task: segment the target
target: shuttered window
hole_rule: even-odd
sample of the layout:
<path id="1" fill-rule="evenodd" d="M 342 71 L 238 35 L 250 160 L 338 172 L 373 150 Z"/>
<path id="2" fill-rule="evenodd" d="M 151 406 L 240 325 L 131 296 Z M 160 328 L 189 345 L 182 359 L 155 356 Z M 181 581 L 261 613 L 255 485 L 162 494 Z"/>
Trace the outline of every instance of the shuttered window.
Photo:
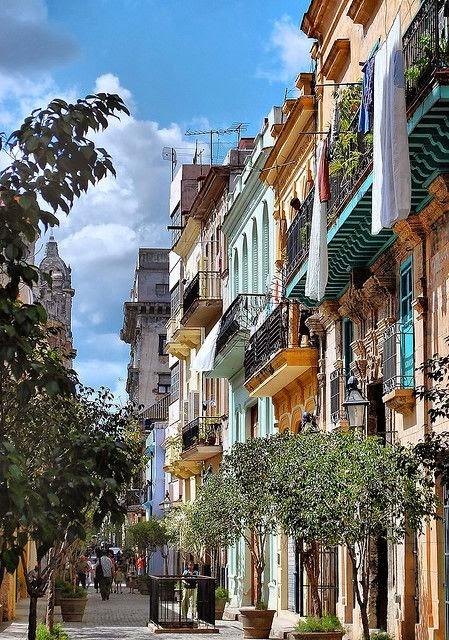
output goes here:
<path id="1" fill-rule="evenodd" d="M 269 255 L 270 251 L 269 234 L 268 208 L 266 203 L 264 203 L 264 206 L 262 222 L 262 291 L 265 292 L 267 285 L 267 280 L 269 273 Z"/>
<path id="2" fill-rule="evenodd" d="M 242 259 L 242 292 L 247 294 L 248 290 L 248 248 L 247 237 L 245 233 L 243 240 Z"/>
<path id="3" fill-rule="evenodd" d="M 251 262 L 252 266 L 252 293 L 259 293 L 259 256 L 258 237 L 257 224 L 256 220 L 253 221 L 252 236 L 252 258 Z"/>

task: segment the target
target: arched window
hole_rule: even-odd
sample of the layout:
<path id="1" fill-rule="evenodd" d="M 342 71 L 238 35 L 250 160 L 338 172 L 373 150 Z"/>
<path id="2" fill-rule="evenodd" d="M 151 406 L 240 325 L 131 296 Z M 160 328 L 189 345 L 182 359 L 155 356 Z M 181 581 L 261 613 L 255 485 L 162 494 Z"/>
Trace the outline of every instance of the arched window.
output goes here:
<path id="1" fill-rule="evenodd" d="M 236 297 L 239 293 L 240 292 L 239 285 L 239 262 L 237 249 L 234 249 L 233 270 L 233 297 Z"/>
<path id="2" fill-rule="evenodd" d="M 265 292 L 267 285 L 267 278 L 269 274 L 269 259 L 270 251 L 269 228 L 268 207 L 266 202 L 264 202 L 263 214 L 262 221 L 262 291 Z"/>
<path id="3" fill-rule="evenodd" d="M 247 238 L 246 233 L 243 238 L 242 261 L 242 280 L 241 287 L 243 294 L 248 292 L 248 250 Z"/>
<path id="4" fill-rule="evenodd" d="M 259 293 L 259 253 L 258 240 L 257 223 L 254 218 L 252 229 L 252 289 L 252 293 Z"/>

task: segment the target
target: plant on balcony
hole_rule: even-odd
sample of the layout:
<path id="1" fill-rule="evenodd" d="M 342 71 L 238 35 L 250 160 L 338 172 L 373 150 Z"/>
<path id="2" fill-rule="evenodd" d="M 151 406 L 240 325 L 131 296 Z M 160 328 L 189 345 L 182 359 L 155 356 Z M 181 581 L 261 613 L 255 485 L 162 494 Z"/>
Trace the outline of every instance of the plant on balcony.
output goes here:
<path id="1" fill-rule="evenodd" d="M 345 545 L 353 568 L 355 598 L 360 610 L 364 639 L 369 640 L 368 604 L 373 577 L 371 559 L 378 539 L 383 538 L 395 543 L 402 541 L 408 527 L 419 531 L 424 519 L 435 515 L 435 499 L 432 477 L 424 471 L 413 449 L 383 444 L 377 437 L 365 438 L 354 433 L 311 433 L 290 438 L 284 447 L 282 456 L 278 459 L 273 492 L 279 507 L 279 517 L 284 530 L 288 533 L 323 546 Z"/>
<path id="2" fill-rule="evenodd" d="M 357 131 L 356 123 L 361 102 L 361 86 L 349 86 L 342 91 L 338 104 L 339 116 L 339 132 L 332 146 L 331 152 L 330 175 L 341 174 L 345 176 L 350 176 L 356 172 L 361 162 L 362 158 L 372 146 L 373 139 L 372 134 L 366 134 L 363 138 L 363 144 L 360 144 L 360 135 Z"/>

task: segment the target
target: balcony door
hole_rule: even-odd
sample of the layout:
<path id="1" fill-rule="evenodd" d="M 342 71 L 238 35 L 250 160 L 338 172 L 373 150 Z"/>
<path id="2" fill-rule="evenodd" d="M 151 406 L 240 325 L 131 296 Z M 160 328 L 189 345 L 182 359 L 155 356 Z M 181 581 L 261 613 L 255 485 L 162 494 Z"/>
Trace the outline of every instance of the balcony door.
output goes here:
<path id="1" fill-rule="evenodd" d="M 412 259 L 411 257 L 401 265 L 400 272 L 400 307 L 399 311 L 400 331 L 400 365 L 402 385 L 405 387 L 413 387 L 414 369 L 414 345 L 413 322 L 413 311 L 412 307 L 413 293 L 413 282 Z"/>

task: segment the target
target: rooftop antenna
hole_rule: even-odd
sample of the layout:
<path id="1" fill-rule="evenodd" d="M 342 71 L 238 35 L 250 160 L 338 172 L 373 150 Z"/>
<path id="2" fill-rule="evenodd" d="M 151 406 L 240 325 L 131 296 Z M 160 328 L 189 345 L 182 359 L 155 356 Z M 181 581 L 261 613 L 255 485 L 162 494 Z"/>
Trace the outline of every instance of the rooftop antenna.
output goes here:
<path id="1" fill-rule="evenodd" d="M 214 134 L 218 138 L 223 135 L 228 135 L 232 133 L 237 133 L 237 144 L 240 142 L 241 132 L 247 129 L 247 123 L 233 123 L 230 127 L 221 129 L 197 130 L 192 130 L 188 129 L 185 133 L 186 136 L 194 136 L 207 135 L 209 136 L 210 152 L 210 164 L 212 165 L 214 160 L 213 143 L 214 145 L 213 138 Z"/>
<path id="2" fill-rule="evenodd" d="M 171 180 L 173 180 L 174 174 L 174 170 L 177 164 L 177 156 L 175 148 L 171 147 L 163 147 L 162 152 L 162 159 L 171 161 Z"/>

